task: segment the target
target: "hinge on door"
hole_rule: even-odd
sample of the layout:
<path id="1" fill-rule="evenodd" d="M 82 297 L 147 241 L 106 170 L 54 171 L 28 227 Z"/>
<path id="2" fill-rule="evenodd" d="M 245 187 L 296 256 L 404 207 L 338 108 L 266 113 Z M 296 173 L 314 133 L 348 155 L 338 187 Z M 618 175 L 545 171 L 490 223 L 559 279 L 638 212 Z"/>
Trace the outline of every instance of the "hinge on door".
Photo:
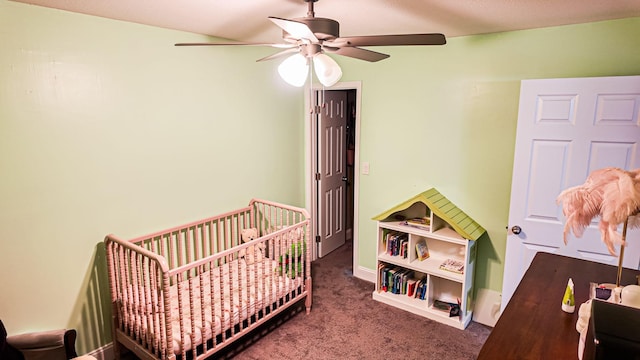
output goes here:
<path id="1" fill-rule="evenodd" d="M 315 180 L 317 181 L 321 180 L 321 175 L 320 173 L 316 173 L 315 176 Z"/>
<path id="2" fill-rule="evenodd" d="M 321 238 L 320 235 L 316 235 L 316 240 L 315 238 L 316 243 L 320 243 L 321 242 Z"/>
<path id="3" fill-rule="evenodd" d="M 312 106 L 311 110 L 310 108 L 310 113 L 313 114 L 320 114 L 321 112 L 322 106 L 320 105 L 314 105 L 316 106 Z"/>

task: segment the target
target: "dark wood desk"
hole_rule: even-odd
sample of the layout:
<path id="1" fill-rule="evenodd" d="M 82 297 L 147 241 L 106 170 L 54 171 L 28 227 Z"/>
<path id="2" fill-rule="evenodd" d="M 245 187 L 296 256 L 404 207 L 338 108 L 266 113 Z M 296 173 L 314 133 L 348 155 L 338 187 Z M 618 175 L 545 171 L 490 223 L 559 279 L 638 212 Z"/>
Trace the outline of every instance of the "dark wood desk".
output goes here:
<path id="1" fill-rule="evenodd" d="M 588 299 L 589 283 L 616 283 L 617 267 L 548 253 L 537 253 L 530 266 L 481 350 L 477 359 L 495 360 L 499 359 L 577 359 L 579 335 L 575 327 L 578 316 L 579 306 Z M 569 278 L 573 278 L 576 307 L 574 314 L 565 313 L 561 309 L 561 302 Z M 628 269 L 623 269 L 621 285 L 636 284 L 636 277 L 640 272 Z"/>

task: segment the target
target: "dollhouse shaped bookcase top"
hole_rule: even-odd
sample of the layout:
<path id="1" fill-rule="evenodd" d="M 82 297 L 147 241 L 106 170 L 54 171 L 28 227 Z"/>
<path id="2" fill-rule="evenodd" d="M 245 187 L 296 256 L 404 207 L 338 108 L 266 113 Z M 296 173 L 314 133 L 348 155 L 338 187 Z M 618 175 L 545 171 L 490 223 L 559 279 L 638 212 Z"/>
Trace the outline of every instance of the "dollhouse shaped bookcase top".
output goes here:
<path id="1" fill-rule="evenodd" d="M 461 329 L 466 328 L 472 317 L 473 283 L 476 252 L 476 242 L 486 231 L 483 227 L 436 190 L 432 188 L 405 201 L 373 218 L 377 223 L 377 271 L 376 287 L 373 293 L 374 299 Z"/>

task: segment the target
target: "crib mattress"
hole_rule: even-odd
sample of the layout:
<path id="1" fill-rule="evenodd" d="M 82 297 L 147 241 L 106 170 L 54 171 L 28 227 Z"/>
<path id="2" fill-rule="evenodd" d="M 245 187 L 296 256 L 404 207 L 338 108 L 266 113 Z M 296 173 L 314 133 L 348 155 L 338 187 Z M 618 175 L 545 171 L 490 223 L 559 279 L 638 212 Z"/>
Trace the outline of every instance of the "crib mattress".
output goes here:
<path id="1" fill-rule="evenodd" d="M 182 352 L 181 345 L 188 350 L 229 329 L 257 313 L 303 285 L 302 276 L 292 277 L 280 275 L 278 262 L 268 258 L 250 264 L 243 257 L 190 277 L 185 277 L 170 287 L 170 297 L 173 352 L 177 354 Z M 160 340 L 154 332 L 154 319 L 160 319 L 155 314 L 154 307 L 162 315 L 165 306 L 161 300 L 155 307 L 149 300 L 145 311 L 130 313 L 129 317 L 125 317 L 125 322 L 133 322 L 134 327 L 140 331 L 140 335 L 149 342 L 157 344 Z"/>

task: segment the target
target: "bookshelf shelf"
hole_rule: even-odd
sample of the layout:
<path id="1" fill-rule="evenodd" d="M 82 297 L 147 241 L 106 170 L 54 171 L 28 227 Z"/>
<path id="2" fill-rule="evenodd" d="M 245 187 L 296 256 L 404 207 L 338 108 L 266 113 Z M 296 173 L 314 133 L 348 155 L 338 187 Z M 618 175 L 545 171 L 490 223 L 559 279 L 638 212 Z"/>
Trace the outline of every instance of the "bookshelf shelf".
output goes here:
<path id="1" fill-rule="evenodd" d="M 373 299 L 460 329 L 465 329 L 472 318 L 472 305 L 473 279 L 476 251 L 476 240 L 486 231 L 434 189 L 432 189 L 374 218 L 377 222 L 377 276 Z M 447 215 L 453 213 L 472 233 L 460 228 L 459 224 Z M 452 264 L 449 270 L 441 269 L 442 264 L 448 260 Z M 424 224 L 419 226 L 408 224 L 411 218 Z M 425 253 L 425 244 L 428 256 L 421 261 L 419 252 Z M 447 214 L 441 211 L 440 205 L 446 206 Z"/>

